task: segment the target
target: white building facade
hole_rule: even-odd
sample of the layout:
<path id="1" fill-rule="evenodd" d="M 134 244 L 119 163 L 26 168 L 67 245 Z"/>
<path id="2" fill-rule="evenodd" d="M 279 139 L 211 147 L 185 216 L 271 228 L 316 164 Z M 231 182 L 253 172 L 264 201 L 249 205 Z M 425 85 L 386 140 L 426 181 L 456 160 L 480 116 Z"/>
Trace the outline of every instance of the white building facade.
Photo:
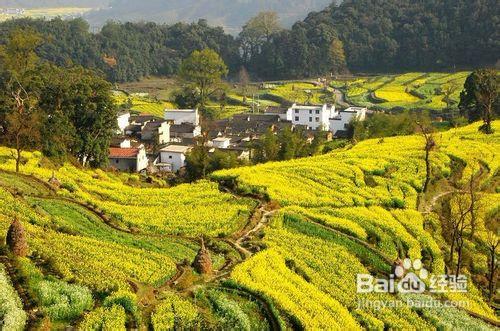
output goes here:
<path id="1" fill-rule="evenodd" d="M 218 137 L 212 140 L 212 146 L 216 148 L 225 149 L 229 148 L 231 139 L 226 137 Z"/>
<path id="2" fill-rule="evenodd" d="M 130 113 L 128 112 L 123 112 L 118 114 L 117 119 L 118 129 L 117 133 L 119 134 L 123 134 L 125 129 L 129 124 L 130 117 Z"/>
<path id="3" fill-rule="evenodd" d="M 123 171 L 140 172 L 148 167 L 149 161 L 146 154 L 146 151 L 143 145 L 138 146 L 140 147 L 134 148 L 117 148 L 109 147 L 109 162 L 110 166 L 116 169 Z"/>
<path id="4" fill-rule="evenodd" d="M 186 155 L 192 147 L 187 146 L 175 145 L 170 145 L 161 149 L 160 152 L 159 162 L 157 165 L 160 170 L 165 171 L 177 172 L 186 165 Z"/>
<path id="5" fill-rule="evenodd" d="M 297 125 L 302 125 L 306 126 L 310 130 L 321 130 L 326 131 L 330 130 L 330 118 L 335 117 L 335 106 L 330 106 L 326 105 L 320 106 L 308 106 L 293 104 L 288 110 L 291 114 L 291 118 L 292 124 Z"/>
<path id="6" fill-rule="evenodd" d="M 330 130 L 334 135 L 339 131 L 344 131 L 348 129 L 350 123 L 355 119 L 363 122 L 366 118 L 367 108 L 357 107 L 350 107 L 346 109 L 336 112 L 334 116 L 329 120 L 329 124 Z"/>
<path id="7" fill-rule="evenodd" d="M 200 124 L 200 120 L 198 112 L 198 109 L 165 109 L 164 114 L 164 118 L 165 120 L 173 122 L 173 124 L 178 125 L 188 123 L 198 126 Z"/>

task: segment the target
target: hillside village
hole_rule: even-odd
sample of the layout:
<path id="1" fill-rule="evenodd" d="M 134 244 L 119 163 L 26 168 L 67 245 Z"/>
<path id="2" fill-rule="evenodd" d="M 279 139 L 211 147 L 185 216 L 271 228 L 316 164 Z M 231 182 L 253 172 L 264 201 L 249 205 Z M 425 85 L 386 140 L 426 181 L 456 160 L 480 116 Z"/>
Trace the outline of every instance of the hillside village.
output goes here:
<path id="1" fill-rule="evenodd" d="M 211 123 L 208 131 L 203 133 L 198 109 L 165 109 L 163 118 L 149 114 L 140 114 L 134 115 L 127 111 L 120 112 L 117 117 L 118 130 L 110 145 L 109 154 L 109 166 L 122 171 L 140 172 L 145 171 L 152 173 L 159 172 L 169 172 L 176 173 L 185 166 L 186 156 L 202 135 L 206 135 L 204 142 L 211 154 L 216 150 L 235 154 L 239 160 L 250 160 L 251 154 L 251 142 L 258 139 L 270 129 L 275 133 L 286 127 L 293 129 L 302 128 L 307 135 L 309 143 L 313 141 L 315 133 L 322 133 L 328 141 L 337 138 L 346 137 L 349 124 L 354 120 L 363 121 L 369 112 L 367 108 L 357 107 L 351 107 L 337 110 L 335 105 L 302 105 L 294 104 L 288 108 L 270 106 L 265 109 L 263 113 L 245 113 L 237 114 L 227 119 L 218 120 Z"/>
<path id="2" fill-rule="evenodd" d="M 88 9 L 103 5 L 103 0 L 5 0 L 0 9 L 0 331 L 49 330 L 102 331 L 141 331 L 204 330 L 273 331 L 500 330 L 500 80 L 498 4 L 494 0 L 410 1 L 341 0 L 313 13 L 287 28 L 282 20 L 288 11 L 280 8 L 312 5 L 325 0 L 226 1 L 111 0 L 109 12 L 153 12 L 173 24 L 155 24 L 153 14 L 142 22 L 127 22 L 126 14 L 94 31 Z M 228 34 L 221 22 L 212 26 L 210 17 L 230 19 L 252 15 L 248 10 L 276 2 L 281 6 L 259 13 L 237 28 L 239 35 Z M 182 7 L 182 21 L 164 13 L 166 6 Z M 188 20 L 191 14 L 201 15 L 198 22 Z"/>

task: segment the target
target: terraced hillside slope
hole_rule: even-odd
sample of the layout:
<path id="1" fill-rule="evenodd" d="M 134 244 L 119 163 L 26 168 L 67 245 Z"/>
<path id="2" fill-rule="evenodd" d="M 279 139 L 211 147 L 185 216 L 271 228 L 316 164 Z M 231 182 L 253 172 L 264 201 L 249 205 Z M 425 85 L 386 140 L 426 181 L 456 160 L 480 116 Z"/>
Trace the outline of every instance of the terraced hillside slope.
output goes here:
<path id="1" fill-rule="evenodd" d="M 387 75 L 334 81 L 331 85 L 345 92 L 347 101 L 358 106 L 366 106 L 375 109 L 391 110 L 392 109 L 413 109 L 430 110 L 441 114 L 445 108 L 451 107 L 456 109 L 460 98 L 460 93 L 463 88 L 465 80 L 470 72 L 446 73 L 420 73 L 418 72 L 399 75 Z"/>
<path id="2" fill-rule="evenodd" d="M 485 218 L 499 208 L 498 184 L 500 125 L 499 120 L 493 124 L 496 134 L 488 135 L 477 133 L 478 123 L 435 135 L 436 147 L 431 154 L 433 181 L 425 195 L 421 191 L 425 177 L 424 140 L 419 136 L 397 137 L 363 141 L 351 148 L 322 156 L 223 171 L 214 174 L 210 180 L 170 187 L 141 181 L 137 175 L 81 169 L 68 164 L 60 168 L 53 166 L 37 152 L 26 153 L 21 175 L 13 173 L 14 163 L 7 148 L 0 148 L 0 236 L 4 238 L 12 221 L 17 218 L 24 228 L 29 249 L 27 257 L 14 257 L 4 245 L 0 251 L 0 288 L 8 296 L 0 301 L 0 319 L 16 330 L 39 326 L 58 328 L 73 326 L 81 330 L 149 328 L 157 330 L 201 328 L 219 328 L 253 330 L 305 328 L 309 330 L 322 329 L 495 329 L 499 319 L 486 303 L 480 278 L 487 268 Z M 415 294 L 369 294 L 367 298 L 356 292 L 356 275 L 364 272 L 379 277 L 389 277 L 393 261 L 400 258 L 420 259 L 431 275 L 442 274 L 451 264 L 447 258 L 449 244 L 443 231 L 442 216 L 437 205 L 475 173 L 483 203 L 478 211 L 476 232 L 466 237 L 466 250 L 471 256 L 465 260 L 461 272 L 470 277 L 467 293 Z M 191 264 L 200 249 L 202 235 L 212 262 L 213 274 L 202 275 L 194 271 Z M 465 308 L 448 307 L 441 309 L 407 306 L 407 300 L 422 302 L 454 300 L 467 303 Z M 398 301 L 398 307 L 359 307 L 359 299 Z"/>

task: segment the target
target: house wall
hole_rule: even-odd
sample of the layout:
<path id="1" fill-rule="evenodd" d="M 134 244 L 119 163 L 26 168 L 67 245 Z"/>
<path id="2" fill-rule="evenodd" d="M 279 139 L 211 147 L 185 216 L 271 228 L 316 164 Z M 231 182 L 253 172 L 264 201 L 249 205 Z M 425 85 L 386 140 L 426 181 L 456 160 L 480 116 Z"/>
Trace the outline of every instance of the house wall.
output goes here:
<path id="1" fill-rule="evenodd" d="M 149 160 L 147 156 L 145 148 L 140 148 L 137 157 L 136 162 L 137 168 L 136 166 L 136 171 L 139 172 L 147 168 L 149 164 Z"/>
<path id="2" fill-rule="evenodd" d="M 174 123 L 175 124 L 190 123 L 194 125 L 199 125 L 199 118 L 198 111 L 197 109 L 195 110 L 165 110 L 164 114 L 164 118 L 167 120 L 173 121 Z"/>
<path id="3" fill-rule="evenodd" d="M 129 124 L 130 115 L 128 112 L 127 114 L 123 114 L 117 117 L 118 127 L 118 133 L 123 133 L 125 129 Z"/>
<path id="4" fill-rule="evenodd" d="M 169 142 L 170 142 L 170 124 L 169 124 L 166 122 L 165 122 L 159 127 L 158 134 L 158 139 L 159 139 L 158 143 L 161 144 L 165 144 Z"/>
<path id="5" fill-rule="evenodd" d="M 325 105 L 322 107 L 318 107 L 313 109 L 307 108 L 300 108 L 300 106 L 290 108 L 292 120 L 292 123 L 296 125 L 305 125 L 310 129 L 315 130 L 321 128 L 324 130 L 329 130 L 330 123 L 329 120 L 332 115 L 332 110 Z"/>
<path id="6" fill-rule="evenodd" d="M 365 120 L 366 116 L 366 109 L 363 109 L 357 112 L 350 112 L 340 111 L 338 116 L 334 119 L 330 119 L 330 131 L 334 134 L 339 130 L 345 130 L 347 129 L 349 124 L 353 119 L 353 118 L 357 118 L 361 121 Z"/>
<path id="7" fill-rule="evenodd" d="M 228 148 L 230 144 L 230 140 L 229 139 L 222 141 L 216 141 L 215 139 L 211 142 L 213 143 L 213 147 L 220 148 Z"/>
<path id="8" fill-rule="evenodd" d="M 137 171 L 137 164 L 136 159 L 132 159 L 132 158 L 128 159 L 122 158 L 109 158 L 109 165 L 112 167 L 122 171 Z"/>
<path id="9" fill-rule="evenodd" d="M 171 164 L 171 170 L 172 172 L 176 172 L 180 169 L 185 166 L 185 162 L 186 158 L 185 154 L 176 152 L 166 152 L 162 151 L 161 153 L 160 151 L 160 163 L 164 163 Z"/>
<path id="10" fill-rule="evenodd" d="M 131 146 L 131 141 L 128 139 L 124 139 L 120 144 L 120 148 L 130 148 Z"/>

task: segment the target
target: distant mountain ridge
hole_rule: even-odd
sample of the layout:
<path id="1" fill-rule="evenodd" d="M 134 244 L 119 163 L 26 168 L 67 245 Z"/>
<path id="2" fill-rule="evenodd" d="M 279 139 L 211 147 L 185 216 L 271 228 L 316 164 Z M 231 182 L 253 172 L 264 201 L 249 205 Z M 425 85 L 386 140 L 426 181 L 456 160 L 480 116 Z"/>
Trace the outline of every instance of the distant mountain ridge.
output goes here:
<path id="1" fill-rule="evenodd" d="M 110 0 L 2 0 L 0 3 L 0 8 L 42 8 L 65 7 L 75 7 L 98 8 L 104 8 L 109 6 Z"/>
<path id="2" fill-rule="evenodd" d="M 194 22 L 200 19 L 206 19 L 210 25 L 223 26 L 228 33 L 237 34 L 246 21 L 261 11 L 273 10 L 277 12 L 284 27 L 289 27 L 294 23 L 305 18 L 309 12 L 322 10 L 332 3 L 332 0 L 145 0 L 141 1 L 133 0 L 43 0 L 39 1 L 29 0 L 7 0 L 1 2 L 0 7 L 21 7 L 25 8 L 44 7 L 61 7 L 66 6 L 79 7 L 102 8 L 92 12 L 85 17 L 92 26 L 102 26 L 106 21 L 111 20 L 124 22 L 129 21 L 151 21 L 172 24 L 178 22 Z"/>

